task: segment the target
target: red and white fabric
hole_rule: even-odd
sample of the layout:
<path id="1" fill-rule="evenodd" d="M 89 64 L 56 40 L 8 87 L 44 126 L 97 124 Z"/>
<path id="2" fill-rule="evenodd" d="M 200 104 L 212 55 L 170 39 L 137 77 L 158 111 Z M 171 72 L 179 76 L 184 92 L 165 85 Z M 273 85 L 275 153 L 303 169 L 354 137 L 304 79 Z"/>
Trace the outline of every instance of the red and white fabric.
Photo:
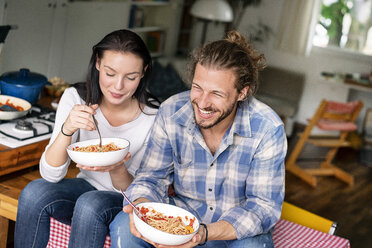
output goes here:
<path id="1" fill-rule="evenodd" d="M 62 223 L 52 218 L 50 218 L 50 234 L 49 241 L 47 247 L 48 248 L 67 248 L 68 246 L 69 239 L 71 228 L 71 226 Z M 105 241 L 104 248 L 110 248 L 111 246 L 111 241 L 110 236 L 107 236 Z"/>
<path id="2" fill-rule="evenodd" d="M 286 220 L 280 219 L 278 223 L 276 224 L 273 235 L 273 239 L 275 248 L 314 248 L 350 248 L 350 244 L 348 240 L 343 238 L 318 231 Z"/>
<path id="3" fill-rule="evenodd" d="M 353 131 L 357 130 L 357 126 L 356 124 L 352 122 L 338 121 L 322 119 L 320 120 L 319 120 L 317 124 L 318 128 L 323 129 L 321 130 L 326 130 L 333 131 L 331 130 L 338 131 Z"/>
<path id="4" fill-rule="evenodd" d="M 274 247 L 277 248 L 344 248 L 350 248 L 350 244 L 348 240 L 337 236 L 327 234 L 307 227 L 296 224 L 282 219 L 276 224 L 273 235 Z M 46 248 L 67 248 L 71 227 L 51 218 L 50 235 L 49 242 Z M 109 236 L 107 236 L 105 241 L 104 248 L 110 248 L 111 244 L 111 240 Z"/>

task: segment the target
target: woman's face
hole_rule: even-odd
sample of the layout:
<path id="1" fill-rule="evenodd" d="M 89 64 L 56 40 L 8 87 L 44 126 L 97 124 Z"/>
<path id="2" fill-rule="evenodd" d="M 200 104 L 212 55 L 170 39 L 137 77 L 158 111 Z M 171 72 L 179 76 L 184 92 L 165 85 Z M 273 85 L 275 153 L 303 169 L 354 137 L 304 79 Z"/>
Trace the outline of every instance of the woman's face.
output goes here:
<path id="1" fill-rule="evenodd" d="M 131 99 L 139 84 L 144 72 L 143 61 L 140 57 L 131 53 L 126 53 L 108 50 L 104 52 L 102 59 L 97 59 L 96 67 L 99 72 L 99 82 L 100 88 L 103 94 L 103 101 L 116 105 L 124 104 Z"/>

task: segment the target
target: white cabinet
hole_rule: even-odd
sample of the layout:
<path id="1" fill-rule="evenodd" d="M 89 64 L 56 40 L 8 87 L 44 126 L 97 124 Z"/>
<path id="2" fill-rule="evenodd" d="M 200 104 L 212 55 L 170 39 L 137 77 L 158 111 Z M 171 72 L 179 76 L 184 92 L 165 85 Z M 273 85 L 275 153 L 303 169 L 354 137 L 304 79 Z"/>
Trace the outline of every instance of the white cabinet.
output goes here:
<path id="1" fill-rule="evenodd" d="M 70 3 L 69 4 L 66 16 L 67 22 L 65 34 L 65 40 L 63 46 L 62 62 L 60 68 L 60 77 L 64 78 L 67 82 L 72 83 L 85 80 L 93 45 L 97 44 L 105 35 L 115 30 L 127 28 L 129 17 L 129 7 L 130 5 L 128 1 L 109 2 L 93 1 L 75 1 Z"/>
<path id="2" fill-rule="evenodd" d="M 105 1 L 79 1 L 57 0 L 2 0 L 6 2 L 2 25 L 17 25 L 18 29 L 10 31 L 3 47 L 0 62 L 0 74 L 9 71 L 18 70 L 23 67 L 45 75 L 49 78 L 55 76 L 64 78 L 67 82 L 72 83 L 85 80 L 88 65 L 92 50 L 92 46 L 110 32 L 119 29 L 129 28 L 130 11 L 132 6 L 137 6 L 144 9 L 144 27 L 131 29 L 144 38 L 145 42 L 148 41 L 146 36 L 150 33 L 156 31 L 161 31 L 165 33 L 163 47 L 155 56 L 173 56 L 176 52 L 183 0 L 155 1 L 139 2 L 131 0 Z"/>
<path id="3" fill-rule="evenodd" d="M 11 30 L 8 35 L 3 46 L 0 64 L 0 73 L 17 70 L 23 67 L 46 75 L 56 73 L 56 68 L 58 68 L 60 63 L 65 25 L 64 24 L 67 0 L 6 0 L 4 10 L 3 8 L 4 15 L 2 19 L 3 25 L 17 25 L 19 29 Z"/>

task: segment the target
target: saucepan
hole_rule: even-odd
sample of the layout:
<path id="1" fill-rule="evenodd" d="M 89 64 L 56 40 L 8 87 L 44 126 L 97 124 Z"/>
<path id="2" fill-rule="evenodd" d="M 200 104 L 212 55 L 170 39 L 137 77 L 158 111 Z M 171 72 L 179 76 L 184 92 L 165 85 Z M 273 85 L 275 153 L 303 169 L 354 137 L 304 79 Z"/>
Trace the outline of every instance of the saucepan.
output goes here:
<path id="1" fill-rule="evenodd" d="M 27 101 L 23 99 L 16 97 L 5 95 L 0 95 L 0 120 L 10 120 L 15 119 L 21 117 L 25 115 L 29 112 L 31 108 L 31 104 Z"/>

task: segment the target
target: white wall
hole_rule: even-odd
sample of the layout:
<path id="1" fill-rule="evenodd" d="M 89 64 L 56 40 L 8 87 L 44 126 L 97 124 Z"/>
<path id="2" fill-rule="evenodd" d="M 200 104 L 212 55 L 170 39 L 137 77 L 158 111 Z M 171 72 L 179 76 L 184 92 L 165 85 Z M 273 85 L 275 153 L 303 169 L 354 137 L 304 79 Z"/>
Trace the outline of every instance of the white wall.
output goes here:
<path id="1" fill-rule="evenodd" d="M 3 21 L 4 14 L 5 0 L 0 0 L 0 25 L 3 25 L 4 24 Z"/>
<path id="2" fill-rule="evenodd" d="M 372 96 L 372 90 L 365 92 L 356 90 L 351 93 L 345 85 L 334 83 L 326 83 L 321 80 L 320 73 L 324 71 L 330 72 L 353 73 L 369 73 L 372 69 L 372 56 L 358 56 L 329 49 L 313 48 L 308 57 L 294 55 L 278 51 L 275 47 L 275 35 L 278 31 L 284 0 L 263 0 L 260 6 L 247 8 L 241 22 L 238 30 L 244 34 L 247 30 L 250 24 L 257 23 L 259 19 L 265 24 L 270 26 L 275 33 L 264 43 L 256 44 L 256 48 L 265 55 L 268 65 L 284 68 L 304 73 L 306 78 L 305 87 L 296 120 L 301 123 L 306 123 L 306 119 L 312 116 L 314 112 L 323 98 L 337 101 L 362 99 L 367 107 L 372 107 L 372 97 L 366 98 L 365 95 Z M 361 94 L 359 98 L 358 92 Z M 365 89 L 361 86 L 360 89 Z"/>

